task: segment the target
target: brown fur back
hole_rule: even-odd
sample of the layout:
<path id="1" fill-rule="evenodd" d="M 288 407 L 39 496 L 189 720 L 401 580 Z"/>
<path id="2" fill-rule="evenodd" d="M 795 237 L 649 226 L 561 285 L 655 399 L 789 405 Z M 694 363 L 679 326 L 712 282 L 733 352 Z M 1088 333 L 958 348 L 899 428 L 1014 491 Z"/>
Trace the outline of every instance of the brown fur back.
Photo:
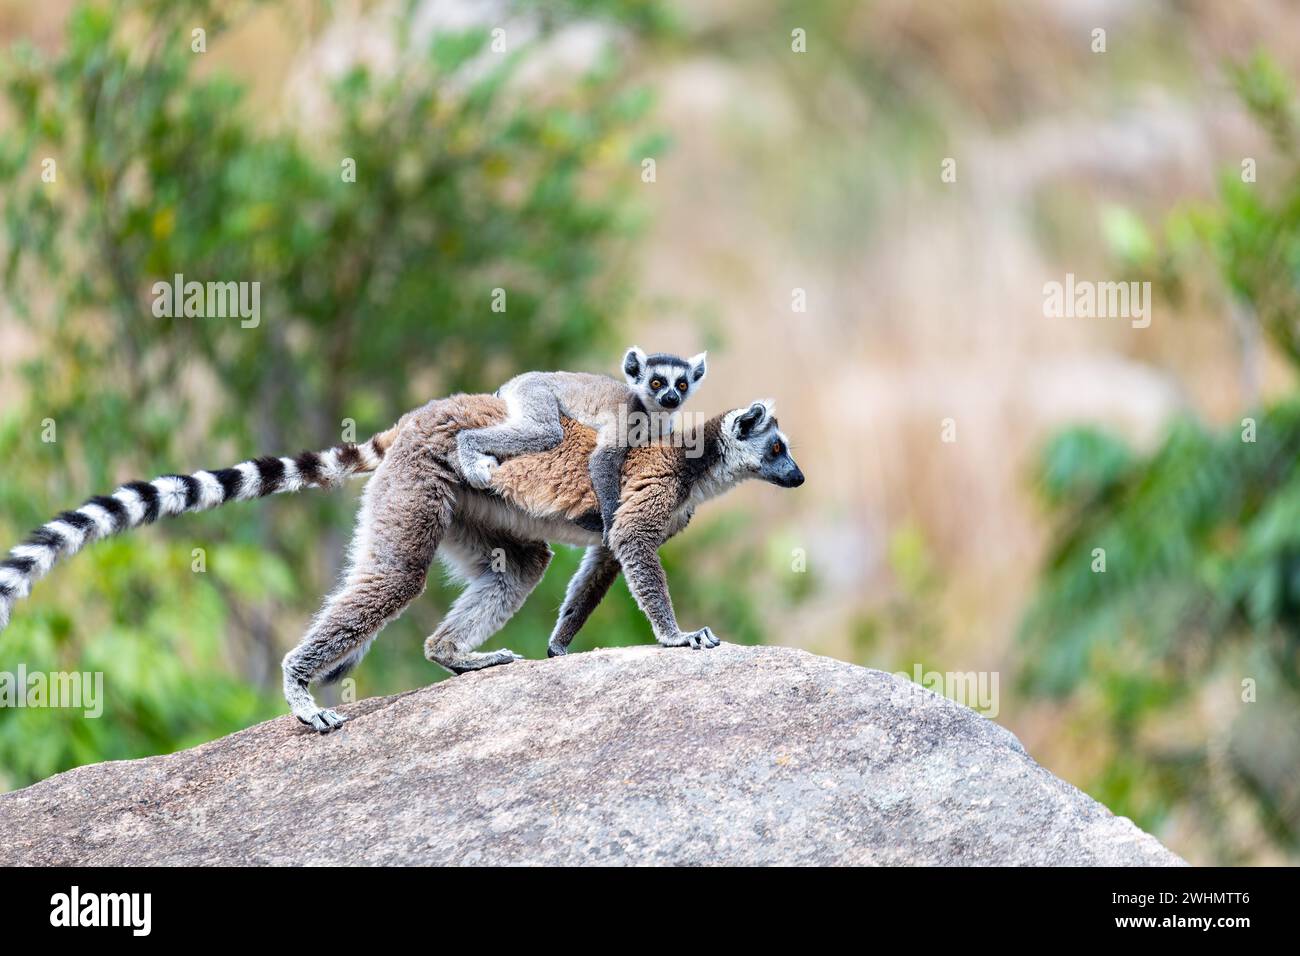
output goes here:
<path id="1" fill-rule="evenodd" d="M 492 487 L 508 502 L 538 517 L 562 516 L 571 520 L 598 509 L 597 500 L 589 478 L 588 460 L 595 447 L 595 430 L 563 417 L 564 440 L 554 449 L 505 460 L 496 471 Z M 461 431 L 500 423 L 506 417 L 506 402 L 494 396 L 461 394 L 430 402 L 404 416 L 396 427 L 404 447 L 422 447 L 455 470 L 456 435 Z M 663 444 L 630 449 L 623 470 L 625 482 L 631 480 L 636 486 L 655 485 L 661 494 L 676 495 L 678 450 Z"/>
<path id="2" fill-rule="evenodd" d="M 568 418 L 561 419 L 565 439 L 552 450 L 506 459 L 495 472 L 492 485 L 506 500 L 537 516 L 561 515 L 572 520 L 597 509 L 598 505 L 588 472 L 588 460 L 595 447 L 596 431 Z"/>

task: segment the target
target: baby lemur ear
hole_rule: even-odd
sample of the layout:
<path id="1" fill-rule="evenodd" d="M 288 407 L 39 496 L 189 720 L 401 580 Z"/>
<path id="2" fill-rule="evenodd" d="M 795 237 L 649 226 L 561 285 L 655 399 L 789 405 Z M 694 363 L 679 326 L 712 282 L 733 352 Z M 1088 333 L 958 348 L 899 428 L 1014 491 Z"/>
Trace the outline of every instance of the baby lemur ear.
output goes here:
<path id="1" fill-rule="evenodd" d="M 707 372 L 707 352 L 702 352 L 688 359 L 688 363 L 690 370 L 690 378 L 693 383 L 698 383 L 703 380 Z"/>
<path id="2" fill-rule="evenodd" d="M 633 346 L 627 350 L 623 362 L 623 370 L 629 384 L 639 384 L 646 370 L 647 354 L 638 347 Z"/>
<path id="3" fill-rule="evenodd" d="M 738 438 L 745 439 L 765 420 L 768 414 L 768 408 L 763 402 L 755 402 L 735 419 L 733 427 Z"/>

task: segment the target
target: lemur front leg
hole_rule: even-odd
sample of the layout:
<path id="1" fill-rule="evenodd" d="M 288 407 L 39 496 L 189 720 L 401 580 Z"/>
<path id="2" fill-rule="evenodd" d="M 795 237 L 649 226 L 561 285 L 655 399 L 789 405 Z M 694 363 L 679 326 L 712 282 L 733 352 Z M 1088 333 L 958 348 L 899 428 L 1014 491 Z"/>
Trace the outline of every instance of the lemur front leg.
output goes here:
<path id="1" fill-rule="evenodd" d="M 612 535 L 612 547 L 634 599 L 651 624 L 656 640 L 666 646 L 689 646 L 696 649 L 717 647 L 720 642 L 707 626 L 691 632 L 682 631 L 678 626 L 668 589 L 666 576 L 658 555 L 658 548 L 665 538 L 671 510 L 648 499 L 647 495 L 638 494 L 621 505 Z"/>
<path id="2" fill-rule="evenodd" d="M 597 605 L 601 602 L 619 573 L 620 567 L 618 560 L 608 548 L 602 545 L 594 545 L 587 548 L 580 566 L 569 582 L 561 609 L 548 644 L 548 657 L 567 655 L 567 648 Z"/>
<path id="3" fill-rule="evenodd" d="M 482 489 L 490 486 L 494 470 L 503 459 L 524 454 L 549 450 L 560 444 L 564 437 L 558 400 L 550 388 L 542 384 L 526 380 L 503 388 L 500 394 L 507 406 L 507 418 L 502 424 L 459 432 L 457 439 L 457 455 L 462 475 L 471 486 Z"/>
<path id="4" fill-rule="evenodd" d="M 442 623 L 425 642 L 425 657 L 456 674 L 510 662 L 522 656 L 508 649 L 477 653 L 476 648 L 499 630 L 518 610 L 542 577 L 554 553 L 544 542 L 523 540 L 504 533 L 486 530 L 471 524 L 457 524 L 448 535 L 442 556 L 470 585 L 453 603 Z"/>

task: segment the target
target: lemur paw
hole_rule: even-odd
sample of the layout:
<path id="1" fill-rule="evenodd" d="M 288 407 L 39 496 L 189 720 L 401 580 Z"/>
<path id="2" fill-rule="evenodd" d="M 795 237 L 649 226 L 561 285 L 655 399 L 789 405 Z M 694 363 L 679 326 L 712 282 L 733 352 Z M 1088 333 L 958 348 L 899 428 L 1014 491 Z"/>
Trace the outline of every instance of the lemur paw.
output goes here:
<path id="1" fill-rule="evenodd" d="M 462 465 L 462 469 L 466 481 L 473 487 L 479 489 L 490 488 L 495 470 L 500 466 L 497 459 L 488 455 L 480 455 L 476 460 Z"/>
<path id="2" fill-rule="evenodd" d="M 548 645 L 547 654 L 548 658 L 552 658 L 567 655 L 567 646 L 551 642 Z"/>
<path id="3" fill-rule="evenodd" d="M 456 674 L 460 674 L 489 667 L 505 664 L 524 659 L 523 655 L 504 648 L 487 652 L 460 652 L 453 647 L 445 650 L 434 644 L 433 648 L 426 646 L 426 658 Z"/>
<path id="4" fill-rule="evenodd" d="M 306 716 L 296 715 L 299 721 L 322 734 L 327 734 L 342 725 L 348 719 L 332 710 L 326 709 L 320 709 Z"/>
<path id="5" fill-rule="evenodd" d="M 690 632 L 679 631 L 675 638 L 661 641 L 665 646 L 688 646 L 693 649 L 712 648 L 718 646 L 721 642 L 713 633 L 710 628 L 706 626 L 696 631 Z"/>

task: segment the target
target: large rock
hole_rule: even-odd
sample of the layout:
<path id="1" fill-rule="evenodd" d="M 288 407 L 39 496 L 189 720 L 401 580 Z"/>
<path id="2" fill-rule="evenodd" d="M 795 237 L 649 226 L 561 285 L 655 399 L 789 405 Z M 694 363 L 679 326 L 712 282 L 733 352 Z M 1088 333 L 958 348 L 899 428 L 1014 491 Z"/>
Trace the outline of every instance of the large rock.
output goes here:
<path id="1" fill-rule="evenodd" d="M 893 676 L 795 650 L 725 645 L 715 650 L 665 649 L 653 646 L 583 653 L 548 661 L 519 661 L 396 696 L 366 700 L 345 709 L 353 718 L 332 736 L 316 736 L 287 715 L 182 753 L 79 768 L 0 798 L 0 864 L 610 864 L 1176 864 L 1182 861 L 1151 837 L 1034 763 L 1011 733 L 974 712 Z"/>

